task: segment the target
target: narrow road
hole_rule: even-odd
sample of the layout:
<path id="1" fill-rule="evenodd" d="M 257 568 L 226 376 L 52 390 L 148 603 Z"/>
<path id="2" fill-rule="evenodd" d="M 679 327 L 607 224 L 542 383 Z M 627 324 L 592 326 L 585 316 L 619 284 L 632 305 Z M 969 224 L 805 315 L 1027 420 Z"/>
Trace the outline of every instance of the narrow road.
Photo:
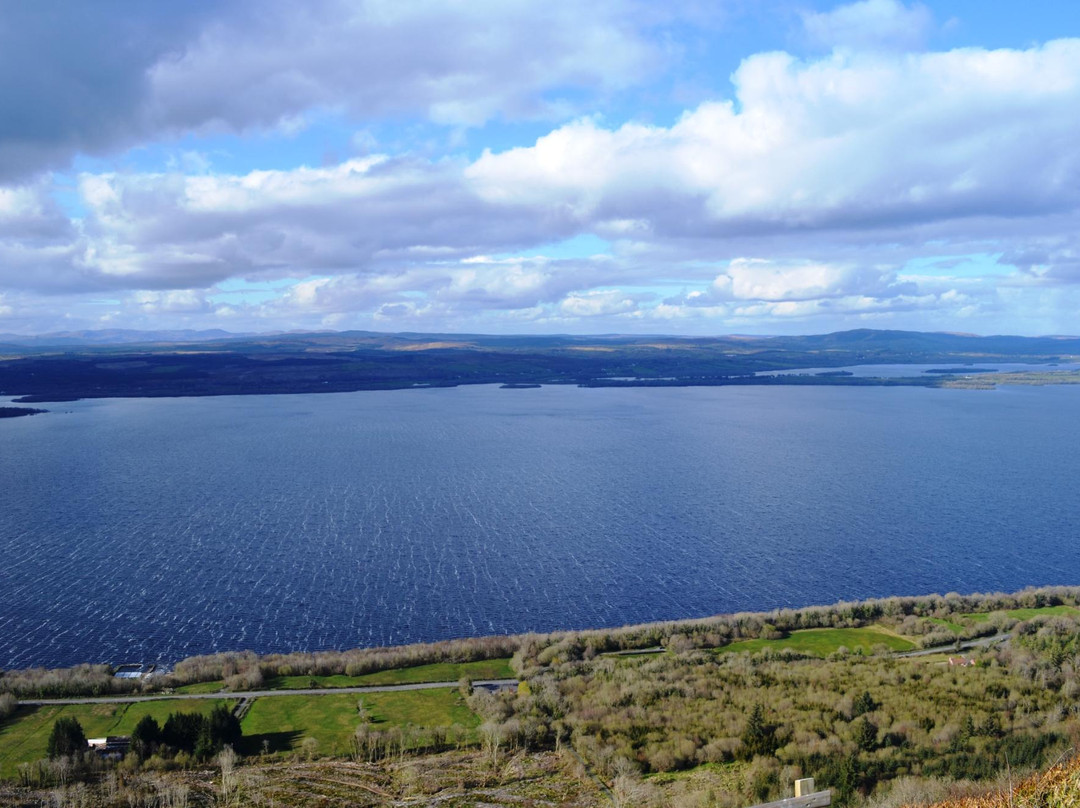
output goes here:
<path id="1" fill-rule="evenodd" d="M 459 681 L 443 682 L 417 683 L 394 685 L 307 689 L 287 689 L 229 692 L 221 691 L 209 693 L 165 693 L 141 696 L 130 695 L 60 699 L 19 700 L 20 705 L 33 706 L 87 704 L 127 703 L 166 700 L 184 700 L 246 698 L 250 699 L 296 695 L 359 694 L 386 692 L 409 691 L 459 687 Z M 493 680 L 476 680 L 471 683 L 474 689 L 498 689 L 518 686 L 518 679 L 497 679 Z"/>
<path id="2" fill-rule="evenodd" d="M 977 639 L 964 641 L 960 644 L 960 651 L 967 650 L 978 647 L 983 647 L 1005 641 L 1011 637 L 1011 632 Z M 957 647 L 954 643 L 947 645 L 907 652 L 898 653 L 894 656 L 902 658 L 925 656 L 940 653 L 957 652 Z"/>

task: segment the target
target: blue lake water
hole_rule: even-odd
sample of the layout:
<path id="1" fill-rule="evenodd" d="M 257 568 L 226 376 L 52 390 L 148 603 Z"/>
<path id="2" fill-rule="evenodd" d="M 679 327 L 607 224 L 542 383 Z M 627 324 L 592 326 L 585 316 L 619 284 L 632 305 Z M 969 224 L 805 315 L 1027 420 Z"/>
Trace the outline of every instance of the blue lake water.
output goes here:
<path id="1" fill-rule="evenodd" d="M 472 635 L 612 625 L 895 594 L 1013 590 L 1029 585 L 1079 583 L 1080 387 L 1003 388 L 993 391 L 818 387 L 499 390 L 488 386 L 347 394 L 85 401 L 51 406 L 51 414 L 0 422 L 0 667 L 128 660 L 167 661 L 214 650 L 251 649 L 262 652 L 380 645 Z"/>

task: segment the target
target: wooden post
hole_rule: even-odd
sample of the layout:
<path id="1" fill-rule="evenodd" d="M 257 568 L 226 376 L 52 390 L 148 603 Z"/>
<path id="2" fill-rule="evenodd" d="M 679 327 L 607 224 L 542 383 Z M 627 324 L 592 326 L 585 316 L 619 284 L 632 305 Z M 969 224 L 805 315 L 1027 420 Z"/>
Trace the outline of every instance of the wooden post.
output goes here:
<path id="1" fill-rule="evenodd" d="M 814 792 L 814 778 L 803 778 L 795 781 L 794 788 L 795 790 L 794 797 L 803 797 L 808 796 Z"/>

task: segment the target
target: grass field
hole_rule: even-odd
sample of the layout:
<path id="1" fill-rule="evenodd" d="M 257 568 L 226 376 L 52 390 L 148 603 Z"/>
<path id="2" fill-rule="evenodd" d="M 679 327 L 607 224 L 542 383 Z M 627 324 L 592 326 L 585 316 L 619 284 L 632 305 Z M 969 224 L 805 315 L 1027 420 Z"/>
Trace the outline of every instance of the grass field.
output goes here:
<path id="1" fill-rule="evenodd" d="M 359 676 L 334 675 L 330 676 L 294 676 L 269 678 L 264 685 L 264 689 L 304 689 L 388 685 L 435 682 L 455 682 L 464 676 L 474 680 L 513 678 L 515 674 L 510 667 L 508 658 L 460 663 L 439 663 L 387 670 Z M 207 693 L 219 691 L 223 686 L 221 680 L 182 686 L 175 692 L 194 693 Z"/>
<path id="2" fill-rule="evenodd" d="M 766 649 L 789 649 L 816 656 L 826 656 L 844 647 L 852 651 L 872 652 L 875 646 L 884 645 L 892 651 L 907 651 L 915 648 L 915 644 L 880 627 L 873 626 L 862 628 L 818 629 L 797 630 L 782 638 L 773 640 L 757 639 L 740 641 L 718 648 L 716 652 L 754 652 Z"/>
<path id="3" fill-rule="evenodd" d="M 180 693 L 200 694 L 205 693 L 212 693 L 220 691 L 223 686 L 223 682 L 219 680 L 215 681 L 203 682 L 187 685 L 175 688 L 175 692 Z"/>
<path id="4" fill-rule="evenodd" d="M 1080 616 L 1080 610 L 1072 606 L 1061 605 L 1048 607 L 1008 610 L 1003 613 L 1017 620 L 1029 620 L 1036 617 L 1069 616 Z M 983 613 L 974 613 L 962 616 L 974 622 L 987 622 L 993 613 L 985 612 Z"/>
<path id="5" fill-rule="evenodd" d="M 908 662 L 915 664 L 943 665 L 947 663 L 949 658 L 955 655 L 946 652 L 930 654 L 903 658 Z"/>
<path id="6" fill-rule="evenodd" d="M 151 715 L 162 725 L 171 712 L 194 712 L 208 714 L 218 705 L 231 703 L 224 700 L 203 700 L 180 703 L 168 700 L 122 704 L 103 704 L 48 706 L 33 708 L 20 708 L 14 716 L 0 725 L 0 777 L 7 778 L 15 777 L 18 763 L 30 762 L 44 758 L 53 724 L 59 717 L 74 717 L 80 722 L 88 738 L 130 734 L 142 716 Z"/>
<path id="7" fill-rule="evenodd" d="M 456 689 L 434 689 L 357 695 L 343 694 L 280 696 L 255 700 L 242 722 L 249 752 L 259 751 L 265 738 L 271 751 L 280 752 L 298 749 L 305 738 L 315 738 L 320 754 L 346 754 L 350 751 L 352 736 L 359 723 L 357 703 L 362 699 L 371 724 L 377 729 L 411 725 L 418 728 L 447 727 L 457 724 L 471 731 L 478 725 L 478 721 Z"/>
<path id="8" fill-rule="evenodd" d="M 965 629 L 965 627 L 959 623 L 941 618 L 929 618 L 930 622 L 943 627 L 955 634 L 961 634 Z"/>
<path id="9" fill-rule="evenodd" d="M 705 774 L 711 775 L 710 779 L 717 783 L 721 783 L 725 790 L 736 792 L 741 788 L 744 774 L 750 763 L 740 761 L 724 763 L 704 763 L 689 769 L 676 771 L 646 774 L 645 778 L 650 782 L 656 784 L 663 784 L 698 778 Z"/>

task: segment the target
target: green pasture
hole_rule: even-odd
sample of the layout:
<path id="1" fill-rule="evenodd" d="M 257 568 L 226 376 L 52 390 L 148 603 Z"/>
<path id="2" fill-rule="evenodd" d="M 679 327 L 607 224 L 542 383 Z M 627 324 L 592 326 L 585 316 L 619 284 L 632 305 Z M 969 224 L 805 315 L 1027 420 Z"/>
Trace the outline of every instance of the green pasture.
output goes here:
<path id="1" fill-rule="evenodd" d="M 961 634 L 965 629 L 965 627 L 959 623 L 942 618 L 929 618 L 930 622 L 943 627 L 955 634 Z"/>
<path id="2" fill-rule="evenodd" d="M 18 764 L 46 758 L 48 739 L 55 721 L 62 717 L 73 717 L 79 721 L 87 738 L 103 737 L 111 735 L 128 735 L 145 715 L 150 715 L 163 725 L 170 713 L 189 712 L 208 714 L 220 704 L 232 705 L 226 700 L 208 700 L 180 701 L 172 700 L 159 700 L 144 702 L 109 704 L 52 705 L 37 707 L 21 707 L 15 714 L 0 725 L 0 778 L 11 778 L 16 775 Z"/>
<path id="3" fill-rule="evenodd" d="M 862 628 L 814 629 L 797 630 L 779 639 L 757 639 L 738 641 L 716 649 L 717 652 L 755 652 L 767 649 L 789 649 L 805 654 L 825 657 L 844 647 L 854 652 L 871 653 L 876 646 L 883 645 L 892 651 L 907 651 L 916 648 L 913 642 L 876 626 Z"/>
<path id="4" fill-rule="evenodd" d="M 369 724 L 376 729 L 411 726 L 418 728 L 448 727 L 457 724 L 471 731 L 478 725 L 478 720 L 456 688 L 435 689 L 364 694 L 343 694 L 276 696 L 256 699 L 241 722 L 248 753 L 261 751 L 263 739 L 272 753 L 299 749 L 306 738 L 314 738 L 318 743 L 318 753 L 337 755 L 350 753 L 352 736 L 361 720 L 358 711 L 358 702 L 362 700 Z"/>
<path id="5" fill-rule="evenodd" d="M 1066 605 L 1035 608 L 1024 608 L 1004 611 L 1003 613 L 1016 620 L 1028 620 L 1038 617 L 1069 616 L 1075 617 L 1080 616 L 1080 610 L 1075 607 Z M 962 616 L 972 621 L 980 623 L 988 621 L 995 612 L 970 613 Z"/>
<path id="6" fill-rule="evenodd" d="M 175 688 L 175 693 L 196 694 L 214 693 L 222 690 L 224 683 L 220 680 L 196 683 Z"/>

